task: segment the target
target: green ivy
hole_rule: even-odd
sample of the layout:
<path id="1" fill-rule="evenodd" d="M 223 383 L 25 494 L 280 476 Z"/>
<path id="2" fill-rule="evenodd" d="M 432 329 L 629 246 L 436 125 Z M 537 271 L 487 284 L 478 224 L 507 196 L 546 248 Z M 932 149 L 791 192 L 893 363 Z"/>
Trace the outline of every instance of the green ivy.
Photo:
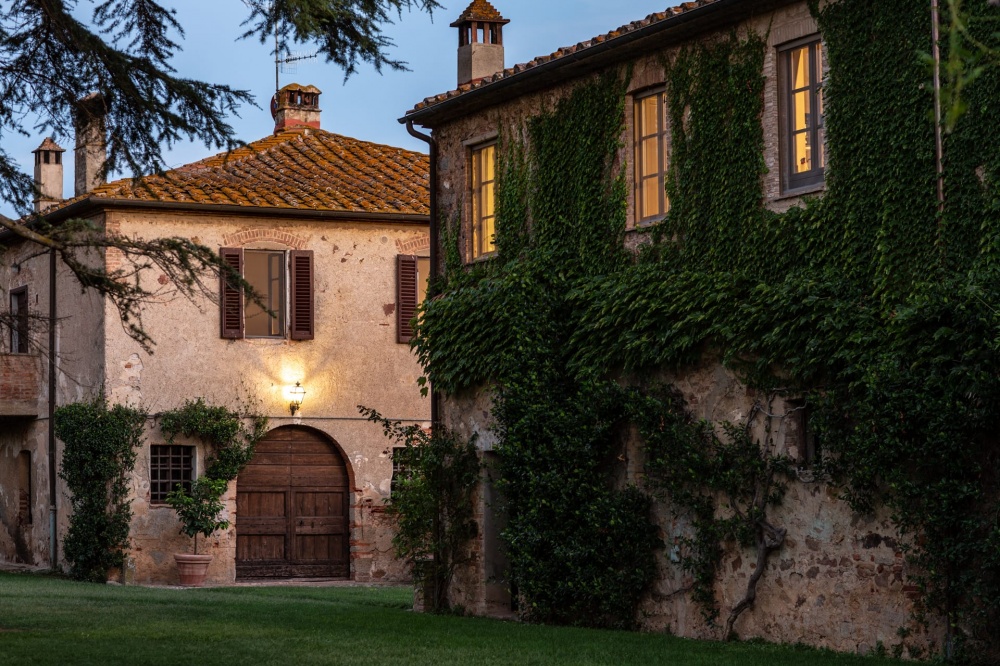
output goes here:
<path id="1" fill-rule="evenodd" d="M 403 426 L 400 422 L 387 419 L 373 409 L 358 406 L 359 412 L 372 422 L 381 426 L 386 437 L 399 446 L 392 452 L 394 467 L 394 487 L 387 501 L 387 513 L 395 520 L 396 528 L 393 543 L 396 555 L 414 565 L 414 577 L 418 583 L 428 583 L 433 592 L 428 602 L 433 611 L 448 609 L 447 591 L 456 568 L 469 561 L 469 543 L 476 533 L 474 494 L 480 475 L 480 464 L 474 438 L 464 439 L 440 426 L 431 433 L 426 432 L 418 425 Z"/>
<path id="2" fill-rule="evenodd" d="M 266 434 L 268 427 L 268 417 L 255 413 L 250 413 L 246 416 L 225 407 L 209 405 L 201 397 L 194 400 L 187 400 L 180 408 L 162 413 L 159 417 L 160 430 L 168 443 L 172 443 L 177 435 L 199 438 L 211 446 L 211 457 L 207 464 L 204 476 L 214 480 L 232 481 L 252 458 L 257 443 Z M 247 412 L 253 412 L 252 406 L 247 405 Z"/>
<path id="3" fill-rule="evenodd" d="M 655 415 L 684 413 L 663 396 L 651 403 L 648 377 L 667 368 L 682 372 L 710 352 L 764 396 L 781 387 L 810 399 L 828 458 L 822 463 L 856 511 L 886 510 L 905 537 L 913 573 L 926 592 L 923 608 L 947 617 L 950 642 L 970 655 L 995 655 L 1000 614 L 1000 472 L 1000 261 L 1000 70 L 989 67 L 961 91 L 965 110 L 945 140 L 945 201 L 940 212 L 936 192 L 933 89 L 921 57 L 930 47 L 930 8 L 927 0 L 809 2 L 821 28 L 829 71 L 824 86 L 827 146 L 826 187 L 821 197 L 779 215 L 766 209 L 763 188 L 763 68 L 766 39 L 742 33 L 682 50 L 664 62 L 672 139 L 667 189 L 672 209 L 661 224 L 636 232 L 642 249 L 632 258 L 624 249 L 626 199 L 621 167 L 615 160 L 624 132 L 624 78 L 613 74 L 580 83 L 548 111 L 501 126 L 497 188 L 497 257 L 463 268 L 455 219 L 444 237 L 448 271 L 438 298 L 424 302 L 415 347 L 434 387 L 454 396 L 476 387 L 492 387 L 501 470 L 510 521 L 506 535 L 514 579 L 534 619 L 611 625 L 610 610 L 630 622 L 643 589 L 655 572 L 647 495 L 614 482 L 624 474 L 617 460 L 622 434 L 638 427 L 652 461 L 653 486 L 700 523 L 687 563 L 706 591 L 723 541 L 747 542 L 746 525 L 718 525 L 705 504 L 731 471 L 741 487 L 771 478 L 777 502 L 783 461 L 774 456 L 757 460 L 753 479 L 738 475 L 751 449 L 738 423 L 718 436 L 691 422 L 674 431 L 677 441 L 657 433 Z M 997 10 L 984 0 L 965 0 L 968 30 L 977 41 L 996 49 Z M 679 467 L 695 440 L 709 446 L 692 477 Z M 599 512 L 628 521 L 628 530 L 598 527 Z M 607 590 L 626 563 L 632 572 L 619 596 Z M 639 393 L 621 392 L 620 384 L 644 387 Z"/>
<path id="4" fill-rule="evenodd" d="M 142 445 L 147 413 L 140 409 L 121 405 L 109 405 L 103 395 L 91 401 L 60 406 L 56 409 L 54 424 L 56 436 L 65 443 L 60 468 L 60 476 L 67 482 L 72 510 L 69 529 L 64 544 L 65 556 L 72 566 L 71 574 L 74 578 L 95 582 L 106 582 L 109 569 L 122 566 L 127 548 L 132 515 L 129 478 L 136 461 L 136 449 Z"/>

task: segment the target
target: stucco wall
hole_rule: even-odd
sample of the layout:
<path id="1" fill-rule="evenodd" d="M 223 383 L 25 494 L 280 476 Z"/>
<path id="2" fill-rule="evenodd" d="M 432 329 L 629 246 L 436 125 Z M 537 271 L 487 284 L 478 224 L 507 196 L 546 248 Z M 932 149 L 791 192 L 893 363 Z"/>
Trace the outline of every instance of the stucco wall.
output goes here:
<path id="1" fill-rule="evenodd" d="M 23 451 L 30 452 L 30 473 L 32 522 L 28 526 L 16 524 L 18 484 L 9 471 L 0 475 L 0 557 L 6 561 L 50 567 L 50 516 L 48 426 L 49 378 L 49 254 L 33 244 L 12 240 L 0 255 L 0 284 L 4 310 L 9 306 L 9 291 L 27 285 L 30 315 L 30 353 L 33 357 L 36 405 L 34 418 L 0 416 L 0 469 L 12 470 L 18 455 Z M 56 405 L 93 397 L 103 386 L 103 355 L 104 311 L 94 293 L 82 293 L 78 282 L 61 263 L 57 263 L 55 345 L 56 369 Z M 59 544 L 68 526 L 69 497 L 59 480 L 55 500 Z M 9 351 L 9 333 L 3 330 L 0 350 Z M 99 252 L 80 258 L 85 261 L 99 262 L 104 261 Z M 63 445 L 57 441 L 56 459 L 51 465 L 57 471 Z M 58 559 L 64 564 L 60 545 Z M 102 220 L 98 217 L 93 220 L 98 226 Z"/>
<path id="2" fill-rule="evenodd" d="M 230 247 L 313 250 L 315 265 L 315 340 L 262 339 L 220 339 L 218 306 L 206 299 L 195 303 L 167 294 L 144 310 L 143 325 L 157 343 L 151 356 L 125 335 L 110 309 L 107 313 L 106 389 L 112 400 L 142 405 L 154 414 L 181 406 L 188 399 L 202 397 L 211 403 L 236 407 L 241 399 L 251 398 L 271 420 L 270 427 L 297 424 L 314 428 L 331 437 L 343 453 L 354 479 L 350 518 L 352 574 L 355 579 L 406 579 L 409 573 L 391 556 L 391 530 L 381 515 L 391 478 L 391 463 L 382 429 L 363 420 L 356 409 L 359 404 L 377 409 L 386 417 L 424 424 L 429 418 L 429 400 L 421 397 L 417 381 L 422 372 L 408 345 L 396 343 L 396 255 L 427 253 L 427 227 L 419 225 L 282 220 L 122 211 L 113 213 L 110 222 L 121 233 L 146 237 L 176 235 L 193 238 L 210 247 Z M 136 582 L 170 583 L 177 580 L 171 553 L 189 551 L 190 539 L 175 536 L 180 528 L 172 509 L 149 503 L 149 445 L 164 442 L 157 428 L 151 427 L 132 481 L 135 494 L 133 534 Z M 213 539 L 213 550 L 218 553 L 209 572 L 209 583 L 231 582 L 235 577 L 234 550 L 239 523 L 235 503 L 238 479 L 224 498 L 235 527 Z M 298 380 L 307 391 L 300 412 L 290 417 L 286 391 Z M 170 290 L 166 277 L 149 271 L 147 284 Z M 206 452 L 200 448 L 198 468 L 203 469 Z"/>

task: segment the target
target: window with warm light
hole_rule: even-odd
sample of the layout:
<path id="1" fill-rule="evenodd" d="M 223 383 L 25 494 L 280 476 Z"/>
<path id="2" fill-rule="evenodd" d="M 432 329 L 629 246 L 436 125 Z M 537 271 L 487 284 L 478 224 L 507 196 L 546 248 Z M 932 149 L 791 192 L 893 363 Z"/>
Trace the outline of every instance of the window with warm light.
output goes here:
<path id="1" fill-rule="evenodd" d="M 665 111 L 665 92 L 661 89 L 636 98 L 634 104 L 634 116 L 635 206 L 635 217 L 637 224 L 647 224 L 661 219 L 667 212 L 669 205 L 665 189 L 667 166 L 667 149 Z"/>
<path id="2" fill-rule="evenodd" d="M 781 71 L 783 113 L 782 144 L 783 190 L 787 191 L 822 184 L 824 179 L 825 160 L 822 81 L 823 75 L 823 48 L 820 39 L 815 36 L 792 44 L 779 52 Z"/>
<path id="3" fill-rule="evenodd" d="M 471 154 L 471 177 L 472 211 L 471 256 L 474 259 L 495 253 L 495 155 L 496 143 L 473 147 Z"/>

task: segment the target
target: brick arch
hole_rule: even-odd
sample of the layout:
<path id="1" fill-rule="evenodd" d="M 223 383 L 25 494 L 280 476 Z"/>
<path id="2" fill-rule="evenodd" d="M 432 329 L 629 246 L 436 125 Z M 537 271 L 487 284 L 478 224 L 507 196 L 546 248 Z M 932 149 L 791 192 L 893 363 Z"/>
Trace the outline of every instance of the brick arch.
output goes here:
<path id="1" fill-rule="evenodd" d="M 238 247 L 255 242 L 270 241 L 286 245 L 294 249 L 304 249 L 307 243 L 306 239 L 292 233 L 271 228 L 251 228 L 222 236 L 224 245 L 228 247 Z"/>
<path id="2" fill-rule="evenodd" d="M 402 254 L 410 254 L 421 251 L 430 249 L 430 239 L 428 233 L 404 240 L 396 239 L 396 244 L 398 251 Z"/>

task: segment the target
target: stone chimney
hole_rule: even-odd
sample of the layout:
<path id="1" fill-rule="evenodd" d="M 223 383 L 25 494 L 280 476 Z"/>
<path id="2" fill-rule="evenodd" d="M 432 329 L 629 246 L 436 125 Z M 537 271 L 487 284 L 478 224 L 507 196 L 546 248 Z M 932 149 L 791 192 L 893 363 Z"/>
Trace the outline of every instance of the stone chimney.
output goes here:
<path id="1" fill-rule="evenodd" d="M 313 86 L 303 86 L 293 82 L 281 88 L 272 99 L 271 105 L 272 115 L 275 121 L 274 133 L 300 128 L 320 129 L 320 121 L 321 111 L 318 103 L 321 91 Z"/>
<path id="2" fill-rule="evenodd" d="M 34 162 L 34 179 L 35 193 L 34 208 L 35 212 L 43 212 L 49 208 L 61 202 L 63 198 L 63 172 L 62 155 L 65 151 L 51 137 L 47 137 L 33 153 L 35 157 Z"/>
<path id="3" fill-rule="evenodd" d="M 74 178 L 75 182 L 75 197 L 91 191 L 105 182 L 104 166 L 107 159 L 106 132 L 105 117 L 108 111 L 104 96 L 99 93 L 93 93 L 80 100 L 77 104 L 74 115 L 76 137 Z"/>
<path id="4" fill-rule="evenodd" d="M 502 38 L 502 26 L 509 23 L 487 0 L 474 0 L 451 26 L 459 29 L 458 67 L 458 86 L 471 83 L 504 70 L 504 50 Z"/>

